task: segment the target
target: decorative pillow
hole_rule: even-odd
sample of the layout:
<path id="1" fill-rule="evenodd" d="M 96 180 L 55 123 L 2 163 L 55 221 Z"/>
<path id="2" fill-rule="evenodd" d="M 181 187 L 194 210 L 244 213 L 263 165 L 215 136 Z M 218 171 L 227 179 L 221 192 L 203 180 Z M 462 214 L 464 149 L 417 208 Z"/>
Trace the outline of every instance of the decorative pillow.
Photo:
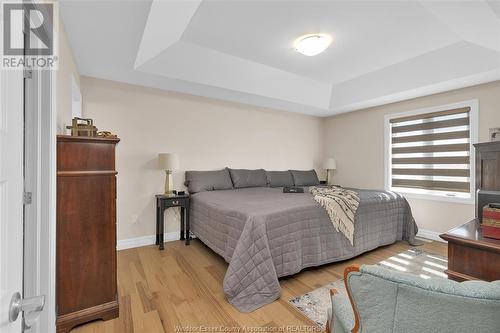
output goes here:
<path id="1" fill-rule="evenodd" d="M 294 185 L 297 186 L 313 186 L 318 185 L 321 183 L 320 182 L 317 175 L 315 170 L 302 171 L 300 170 L 290 170 L 294 180 Z"/>
<path id="2" fill-rule="evenodd" d="M 206 191 L 232 189 L 233 187 L 229 173 L 227 167 L 226 169 L 214 171 L 185 171 L 185 184 L 188 188 L 189 193 L 194 193 Z"/>
<path id="3" fill-rule="evenodd" d="M 229 169 L 232 181 L 235 188 L 256 187 L 267 187 L 267 180 L 266 173 L 264 169 L 251 170 L 245 169 Z"/>
<path id="4" fill-rule="evenodd" d="M 266 171 L 267 179 L 269 186 L 274 187 L 279 187 L 292 186 L 294 185 L 294 181 L 292 175 L 290 171 Z"/>

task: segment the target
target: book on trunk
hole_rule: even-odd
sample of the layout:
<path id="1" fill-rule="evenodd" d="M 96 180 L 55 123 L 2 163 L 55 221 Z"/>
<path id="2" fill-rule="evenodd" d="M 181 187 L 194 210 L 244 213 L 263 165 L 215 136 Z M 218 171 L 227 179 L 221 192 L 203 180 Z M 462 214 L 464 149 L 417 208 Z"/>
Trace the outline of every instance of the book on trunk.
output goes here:
<path id="1" fill-rule="evenodd" d="M 482 228 L 483 236 L 490 238 L 500 239 L 500 208 L 500 204 L 489 204 L 485 206 L 484 205 L 482 215 L 483 215 L 482 222 Z"/>

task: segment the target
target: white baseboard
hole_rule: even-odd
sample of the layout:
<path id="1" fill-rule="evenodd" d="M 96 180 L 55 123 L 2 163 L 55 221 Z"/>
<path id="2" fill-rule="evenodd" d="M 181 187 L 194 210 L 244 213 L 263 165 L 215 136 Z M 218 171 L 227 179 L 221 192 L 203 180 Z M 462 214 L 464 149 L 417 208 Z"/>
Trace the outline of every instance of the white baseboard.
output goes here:
<path id="1" fill-rule="evenodd" d="M 139 237 L 120 240 L 117 241 L 117 250 L 121 250 L 139 247 L 143 246 L 154 245 L 156 242 L 156 235 L 145 236 Z M 180 231 L 164 233 L 164 241 L 166 242 L 175 241 L 180 239 Z"/>
<path id="2" fill-rule="evenodd" d="M 418 234 L 417 232 L 417 237 L 433 240 L 435 241 L 446 242 L 438 236 L 442 233 L 424 229 L 419 229 Z"/>

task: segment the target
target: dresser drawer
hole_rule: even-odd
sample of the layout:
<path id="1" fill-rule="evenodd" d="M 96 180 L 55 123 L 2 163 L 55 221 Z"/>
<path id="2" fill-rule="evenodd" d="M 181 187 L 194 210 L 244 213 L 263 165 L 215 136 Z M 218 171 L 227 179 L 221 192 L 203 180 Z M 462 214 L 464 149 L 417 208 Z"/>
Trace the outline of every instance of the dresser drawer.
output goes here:
<path id="1" fill-rule="evenodd" d="M 164 206 L 168 207 L 172 207 L 187 206 L 187 200 L 189 199 L 182 198 L 178 199 L 164 200 Z"/>
<path id="2" fill-rule="evenodd" d="M 59 142 L 57 146 L 57 167 L 59 172 L 84 171 L 100 171 L 115 170 L 115 155 L 114 157 L 115 147 L 113 144 L 97 142 L 86 143 L 84 142 Z"/>

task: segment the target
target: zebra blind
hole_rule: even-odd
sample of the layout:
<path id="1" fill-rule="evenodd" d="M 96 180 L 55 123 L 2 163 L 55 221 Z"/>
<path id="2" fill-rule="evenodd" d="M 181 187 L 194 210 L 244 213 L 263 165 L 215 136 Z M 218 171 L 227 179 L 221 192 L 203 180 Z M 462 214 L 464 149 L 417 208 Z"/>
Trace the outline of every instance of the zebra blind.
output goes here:
<path id="1" fill-rule="evenodd" d="M 459 193 L 470 193 L 470 107 L 464 107 L 455 109 L 390 119 L 391 137 L 391 188 L 412 189 L 417 192 L 437 191 Z"/>

